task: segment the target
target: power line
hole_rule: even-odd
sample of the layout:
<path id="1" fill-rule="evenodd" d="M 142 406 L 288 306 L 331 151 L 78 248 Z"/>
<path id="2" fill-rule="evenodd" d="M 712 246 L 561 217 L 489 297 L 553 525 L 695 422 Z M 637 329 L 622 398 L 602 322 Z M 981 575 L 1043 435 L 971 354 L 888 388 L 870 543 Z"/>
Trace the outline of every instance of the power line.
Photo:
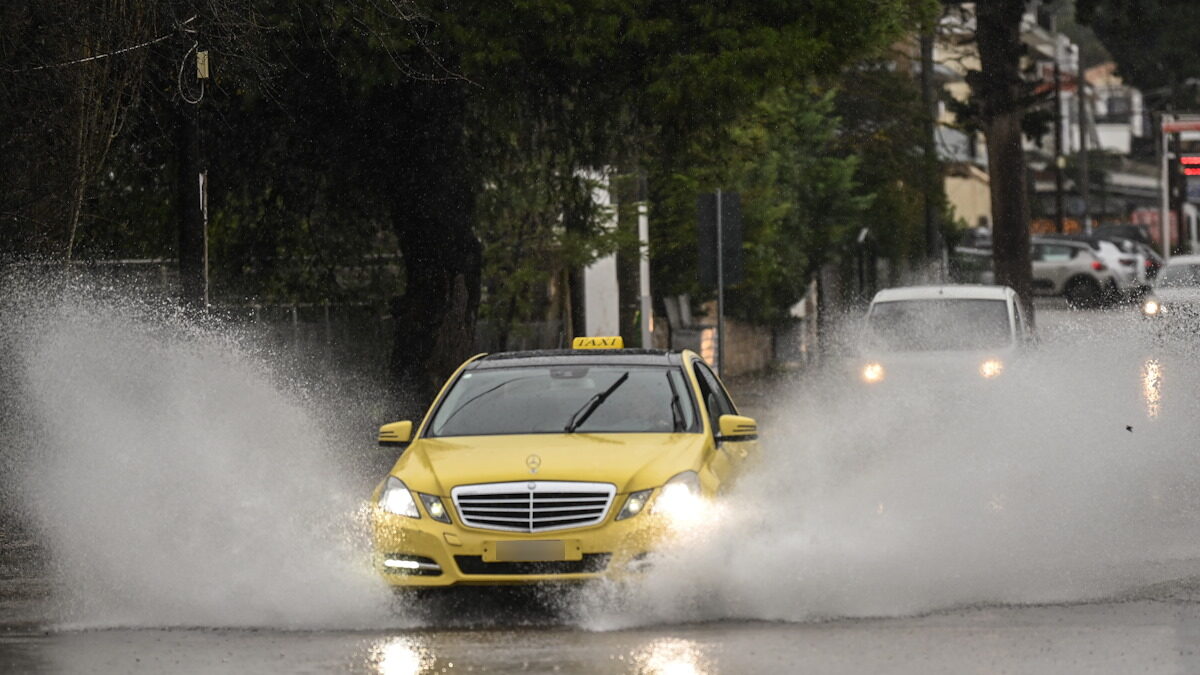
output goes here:
<path id="1" fill-rule="evenodd" d="M 166 40 L 174 35 L 175 30 L 145 42 L 102 54 L 64 62 L 21 69 L 7 69 L 13 73 L 31 72 L 65 67 L 103 59 L 144 48 Z M 180 23 L 180 28 L 194 21 L 198 17 L 194 16 Z"/>

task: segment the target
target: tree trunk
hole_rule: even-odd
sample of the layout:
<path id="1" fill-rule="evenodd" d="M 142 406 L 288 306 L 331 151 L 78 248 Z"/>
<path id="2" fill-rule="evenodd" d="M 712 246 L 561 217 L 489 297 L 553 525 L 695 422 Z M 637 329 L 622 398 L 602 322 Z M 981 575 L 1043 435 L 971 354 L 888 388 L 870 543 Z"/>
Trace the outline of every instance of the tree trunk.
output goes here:
<path id="1" fill-rule="evenodd" d="M 417 414 L 428 404 L 444 379 L 471 353 L 480 298 L 482 248 L 473 230 L 476 184 L 464 167 L 470 166 L 464 135 L 466 108 L 462 82 L 410 82 L 401 104 L 408 109 L 400 112 L 404 150 L 398 158 L 397 192 L 393 204 L 393 226 L 406 267 L 406 292 L 393 302 L 392 313 L 395 325 L 391 370 L 397 401 L 406 412 Z"/>
<path id="2" fill-rule="evenodd" d="M 1020 61 L 1023 51 L 1020 35 L 1020 24 L 1026 3 L 1022 0 L 996 0 L 976 3 L 977 37 L 982 71 L 978 87 L 989 156 L 990 189 L 993 221 L 993 255 L 996 283 L 1012 287 L 1018 294 L 1028 317 L 1033 318 L 1028 197 L 1025 178 L 1026 169 L 1021 137 L 1022 93 L 1024 86 L 1020 73 Z"/>

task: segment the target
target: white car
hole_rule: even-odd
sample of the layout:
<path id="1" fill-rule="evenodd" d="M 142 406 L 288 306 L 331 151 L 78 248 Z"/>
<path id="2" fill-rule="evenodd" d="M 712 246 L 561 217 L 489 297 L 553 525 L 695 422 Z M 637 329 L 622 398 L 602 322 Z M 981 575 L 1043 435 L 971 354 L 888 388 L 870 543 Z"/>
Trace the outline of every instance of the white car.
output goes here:
<path id="1" fill-rule="evenodd" d="M 1062 295 L 1073 307 L 1094 307 L 1102 305 L 1105 301 L 1116 297 L 1134 285 L 1131 272 L 1117 270 L 1119 251 L 1111 242 L 1102 242 L 1107 246 L 1099 246 L 1083 239 L 1047 236 L 1031 238 L 1032 283 L 1034 292 L 1043 295 Z M 1115 259 L 1110 264 L 1103 258 L 1105 254 Z"/>
<path id="2" fill-rule="evenodd" d="M 1013 290 L 1005 286 L 948 285 L 885 289 L 875 294 L 867 313 L 856 377 L 873 388 L 898 379 L 905 381 L 943 379 L 993 380 L 1003 375 L 1007 366 L 1032 339 L 1030 325 Z"/>

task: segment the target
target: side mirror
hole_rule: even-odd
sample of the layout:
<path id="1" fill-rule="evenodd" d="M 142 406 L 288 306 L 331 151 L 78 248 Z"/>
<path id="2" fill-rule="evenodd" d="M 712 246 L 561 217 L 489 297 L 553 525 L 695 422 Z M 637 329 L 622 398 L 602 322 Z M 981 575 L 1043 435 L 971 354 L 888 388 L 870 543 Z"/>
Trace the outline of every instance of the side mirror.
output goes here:
<path id="1" fill-rule="evenodd" d="M 379 428 L 378 439 L 379 446 L 389 447 L 396 446 L 402 447 L 408 444 L 412 440 L 413 428 L 413 423 L 410 421 L 400 421 L 383 425 Z"/>
<path id="2" fill-rule="evenodd" d="M 721 415 L 718 421 L 719 433 L 717 437 L 717 441 L 729 441 L 736 442 L 757 440 L 757 424 L 755 419 L 749 417 L 737 415 Z"/>

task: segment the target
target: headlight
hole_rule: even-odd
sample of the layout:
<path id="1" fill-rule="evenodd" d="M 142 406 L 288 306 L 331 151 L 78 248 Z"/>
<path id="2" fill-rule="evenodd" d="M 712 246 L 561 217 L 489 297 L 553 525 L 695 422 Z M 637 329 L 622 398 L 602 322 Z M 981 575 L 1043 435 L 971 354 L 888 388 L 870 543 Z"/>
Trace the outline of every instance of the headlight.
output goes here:
<path id="1" fill-rule="evenodd" d="M 446 508 L 440 497 L 437 496 L 420 493 L 419 496 L 425 508 L 425 510 L 433 520 L 448 524 L 451 522 Z"/>
<path id="2" fill-rule="evenodd" d="M 1162 308 L 1161 304 L 1155 299 L 1151 298 L 1146 300 L 1143 304 L 1142 309 L 1143 313 L 1147 316 L 1154 316 L 1158 315 Z"/>
<path id="3" fill-rule="evenodd" d="M 997 359 L 987 359 L 979 366 L 979 372 L 982 377 L 990 379 L 999 376 L 1003 371 L 1003 362 Z"/>
<path id="4" fill-rule="evenodd" d="M 384 489 L 380 496 L 378 504 L 383 510 L 393 514 L 416 518 L 421 518 L 411 493 L 403 482 L 394 477 L 388 477 Z"/>
<path id="5" fill-rule="evenodd" d="M 643 510 L 653 490 L 648 489 L 632 493 L 628 496 L 623 507 L 615 520 L 622 520 L 636 515 Z"/>
<path id="6" fill-rule="evenodd" d="M 881 363 L 870 363 L 864 366 L 861 373 L 861 377 L 865 382 L 872 383 L 878 382 L 884 379 L 885 372 Z"/>

